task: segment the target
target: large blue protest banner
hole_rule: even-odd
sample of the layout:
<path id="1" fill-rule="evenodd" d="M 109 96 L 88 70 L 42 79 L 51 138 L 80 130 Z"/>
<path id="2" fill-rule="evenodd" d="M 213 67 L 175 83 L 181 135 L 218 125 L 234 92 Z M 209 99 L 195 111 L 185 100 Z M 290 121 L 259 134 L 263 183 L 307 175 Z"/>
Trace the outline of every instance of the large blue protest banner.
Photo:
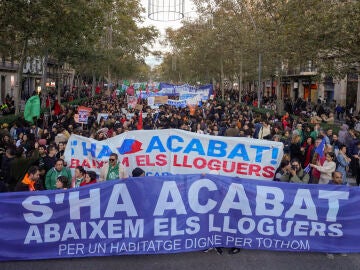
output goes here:
<path id="1" fill-rule="evenodd" d="M 216 246 L 286 251 L 321 252 L 360 252 L 359 226 L 360 228 L 359 189 L 332 185 L 306 185 L 259 181 L 212 175 L 178 175 L 180 176 L 131 178 L 124 181 L 110 181 L 70 190 L 10 193 L 0 195 L 0 260 L 22 260 L 134 254 L 152 254 L 185 252 L 201 250 Z"/>

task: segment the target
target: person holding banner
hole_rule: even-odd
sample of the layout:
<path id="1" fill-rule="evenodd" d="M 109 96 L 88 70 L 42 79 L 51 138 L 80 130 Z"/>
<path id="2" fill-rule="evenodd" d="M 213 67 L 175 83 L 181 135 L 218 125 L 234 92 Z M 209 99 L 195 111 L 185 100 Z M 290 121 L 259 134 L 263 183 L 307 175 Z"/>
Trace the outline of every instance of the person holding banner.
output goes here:
<path id="1" fill-rule="evenodd" d="M 124 166 L 118 162 L 118 156 L 116 153 L 112 153 L 109 158 L 109 162 L 104 164 L 100 171 L 99 182 L 110 180 L 123 179 L 127 178 L 127 177 Z"/>
<path id="2" fill-rule="evenodd" d="M 336 185 L 342 185 L 342 177 L 343 179 L 342 173 L 338 171 L 334 171 L 332 174 L 332 180 L 329 181 L 329 184 Z"/>
<path id="3" fill-rule="evenodd" d="M 341 185 L 343 184 L 342 181 L 343 178 L 342 173 L 338 171 L 334 171 L 332 174 L 332 178 L 329 182 L 328 184 L 335 185 Z M 327 253 L 326 255 L 328 259 L 334 259 L 334 253 Z M 347 253 L 341 253 L 340 255 L 344 257 L 348 256 L 347 255 Z"/>

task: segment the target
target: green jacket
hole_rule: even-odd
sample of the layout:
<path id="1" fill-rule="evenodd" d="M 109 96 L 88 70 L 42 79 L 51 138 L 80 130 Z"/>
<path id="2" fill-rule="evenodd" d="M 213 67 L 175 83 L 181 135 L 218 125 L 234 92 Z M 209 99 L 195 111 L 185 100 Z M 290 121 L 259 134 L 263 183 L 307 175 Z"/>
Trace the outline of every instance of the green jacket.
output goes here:
<path id="1" fill-rule="evenodd" d="M 53 167 L 47 172 L 45 182 L 45 186 L 47 190 L 54 190 L 58 189 L 56 187 L 57 178 L 60 176 L 65 176 L 68 178 L 69 182 L 69 186 L 70 186 L 72 178 L 70 169 L 66 167 L 62 167 L 64 168 L 60 171 L 58 171 Z"/>
<path id="2" fill-rule="evenodd" d="M 308 184 L 310 177 L 308 173 L 305 173 L 303 169 L 300 169 L 300 172 L 299 170 L 295 176 L 294 174 L 294 176 L 290 174 L 286 175 L 282 181 L 294 183 L 299 183 Z"/>

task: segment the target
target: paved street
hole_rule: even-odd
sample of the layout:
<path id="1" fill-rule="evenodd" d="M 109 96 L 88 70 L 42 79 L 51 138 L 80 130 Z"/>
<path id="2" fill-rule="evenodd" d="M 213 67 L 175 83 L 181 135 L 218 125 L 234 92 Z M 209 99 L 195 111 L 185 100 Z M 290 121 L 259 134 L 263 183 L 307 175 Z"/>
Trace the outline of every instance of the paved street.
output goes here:
<path id="1" fill-rule="evenodd" d="M 198 252 L 163 255 L 122 256 L 73 259 L 32 261 L 14 262 L 6 262 L 0 263 L 0 270 L 19 270 L 23 269 L 30 270 L 42 270 L 49 269 L 53 270 L 80 269 L 92 270 L 99 269 L 109 270 L 130 269 L 145 269 L 160 270 L 188 269 L 201 270 L 206 269 L 210 270 L 233 269 L 280 270 L 284 269 L 299 270 L 307 269 L 326 270 L 330 269 L 334 270 L 338 269 L 345 270 L 360 269 L 360 254 L 351 254 L 346 257 L 338 255 L 332 260 L 328 259 L 325 254 L 313 253 L 297 253 L 244 250 L 240 253 L 235 255 L 228 255 L 226 250 L 222 256 L 214 252 L 206 253 Z"/>

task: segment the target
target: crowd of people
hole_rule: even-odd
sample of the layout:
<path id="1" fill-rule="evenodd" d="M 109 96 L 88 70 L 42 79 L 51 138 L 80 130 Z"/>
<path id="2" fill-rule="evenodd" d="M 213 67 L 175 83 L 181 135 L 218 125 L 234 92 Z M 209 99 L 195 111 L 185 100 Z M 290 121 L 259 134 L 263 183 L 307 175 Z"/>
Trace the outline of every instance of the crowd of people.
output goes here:
<path id="1" fill-rule="evenodd" d="M 228 91 L 224 100 L 212 99 L 195 108 L 179 108 L 167 105 L 161 105 L 157 108 L 148 106 L 145 99 L 140 101 L 143 115 L 141 126 L 143 130 L 156 129 L 182 129 L 196 133 L 217 136 L 248 137 L 282 142 L 284 146 L 284 155 L 280 165 L 275 174 L 274 181 L 318 184 L 339 183 L 333 180 L 334 172 L 341 173 L 341 184 L 347 184 L 348 175 L 356 176 L 356 184 L 360 185 L 360 168 L 359 164 L 360 148 L 359 134 L 356 127 L 359 122 L 357 115 L 347 113 L 344 117 L 344 122 L 337 134 L 331 128 L 325 129 L 321 128 L 322 123 L 333 123 L 335 111 L 324 112 L 318 117 L 310 118 L 301 114 L 295 117 L 287 110 L 282 116 L 268 112 L 263 114 L 253 112 L 249 104 L 255 101 L 251 96 L 244 99 L 246 103 L 239 103 L 235 92 Z M 108 180 L 128 177 L 118 159 L 117 154 L 112 154 L 99 175 L 92 171 L 87 171 L 82 167 L 77 167 L 73 176 L 64 159 L 66 143 L 72 133 L 101 140 L 139 128 L 140 118 L 139 108 L 128 108 L 125 95 L 116 96 L 111 94 L 92 97 L 80 105 L 92 108 L 87 125 L 76 123 L 74 117 L 77 112 L 77 106 L 62 106 L 60 112 L 51 111 L 50 115 L 43 114 L 32 126 L 20 120 L 10 124 L 2 124 L 0 131 L 0 148 L 1 168 L 0 177 L 1 191 L 11 191 L 71 188 Z M 141 176 L 145 172 L 140 168 L 136 168 L 131 176 Z M 99 113 L 108 114 L 107 118 L 98 118 Z M 269 99 L 264 104 L 269 107 L 273 101 Z M 319 153 L 319 146 L 323 146 L 323 151 Z"/>

